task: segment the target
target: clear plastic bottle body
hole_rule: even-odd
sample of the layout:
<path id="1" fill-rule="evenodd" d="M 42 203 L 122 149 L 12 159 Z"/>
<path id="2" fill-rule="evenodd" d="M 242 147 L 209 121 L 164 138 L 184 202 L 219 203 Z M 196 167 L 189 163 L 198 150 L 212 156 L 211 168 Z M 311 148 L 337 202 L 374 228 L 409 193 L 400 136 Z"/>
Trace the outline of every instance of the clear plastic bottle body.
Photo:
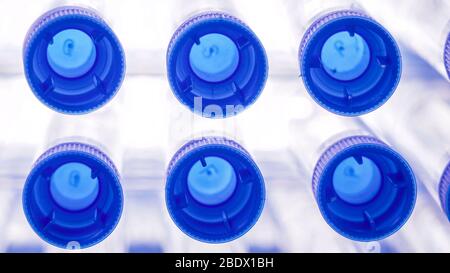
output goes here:
<path id="1" fill-rule="evenodd" d="M 230 1 L 225 1 L 215 0 L 211 1 L 199 0 L 189 1 L 177 0 L 172 2 L 172 10 L 175 11 L 173 23 L 173 30 L 176 30 L 183 22 L 196 15 L 200 13 L 211 11 L 221 11 L 223 12 L 234 13 L 235 9 L 233 3 Z"/>
<path id="2" fill-rule="evenodd" d="M 450 132 L 446 122 L 450 117 L 450 99 L 448 95 L 448 83 L 441 81 L 432 81 L 412 80 L 406 81 L 399 87 L 399 94 L 386 109 L 373 116 L 367 116 L 363 118 L 364 122 L 370 126 L 373 130 L 387 138 L 401 150 L 417 170 L 417 174 L 435 201 L 440 204 L 439 189 L 439 183 L 445 168 L 450 160 Z M 396 118 L 391 118 L 394 114 Z"/>
<path id="3" fill-rule="evenodd" d="M 359 5 L 357 1 L 353 0 L 330 0 L 332 1 L 324 0 L 315 1 L 313 0 L 303 0 L 299 1 L 291 0 L 285 0 L 286 6 L 291 12 L 290 14 L 296 14 L 290 18 L 295 26 L 294 29 L 298 30 L 297 37 L 302 37 L 309 26 L 313 23 L 315 19 L 326 13 L 334 11 L 347 9 L 354 10 L 361 10 Z"/>
<path id="4" fill-rule="evenodd" d="M 389 239 L 396 245 L 408 245 L 407 249 L 420 252 L 446 252 L 450 241 L 447 230 L 447 222 L 446 209 L 442 207 L 442 196 L 446 196 L 440 192 L 440 183 L 444 170 L 450 159 L 449 152 L 449 142 L 450 135 L 446 121 L 450 118 L 448 83 L 440 77 L 438 73 L 427 73 L 429 67 L 424 60 L 412 55 L 410 51 L 403 49 L 407 62 L 405 66 L 405 80 L 400 84 L 396 95 L 385 108 L 372 115 L 362 117 L 363 122 L 379 135 L 394 145 L 405 157 L 414 169 L 418 182 L 418 194 L 417 203 L 414 214 L 402 233 Z M 429 226 L 434 226 L 433 232 L 429 232 Z M 410 241 L 411 237 L 418 239 Z M 428 234 L 423 237 L 419 234 Z"/>
<path id="5" fill-rule="evenodd" d="M 88 118 L 67 116 L 55 114 L 52 117 L 49 124 L 46 137 L 47 141 L 41 149 L 47 149 L 62 143 L 71 142 L 79 142 L 89 144 L 97 147 L 102 150 L 114 161 L 116 166 L 120 167 L 122 165 L 123 151 L 122 152 L 121 134 L 117 125 L 121 122 L 118 111 L 118 104 L 113 107 L 109 107 L 96 113 L 91 114 Z"/>
<path id="6" fill-rule="evenodd" d="M 352 119 L 329 115 L 321 113 L 317 110 L 304 120 L 294 120 L 291 125 L 292 133 L 292 138 L 290 142 L 295 151 L 301 153 L 300 159 L 308 170 L 312 170 L 323 153 L 330 145 L 343 138 L 355 135 L 372 135 L 369 129 L 358 119 Z"/>
<path id="7" fill-rule="evenodd" d="M 450 80 L 450 21 L 449 17 L 450 11 L 450 3 L 444 0 L 424 1 L 410 1 L 406 0 L 394 1 L 385 0 L 381 1 L 373 0 L 368 0 L 360 2 L 372 16 L 379 20 L 392 30 L 396 36 L 406 45 L 414 50 L 438 71 L 448 80 Z"/>

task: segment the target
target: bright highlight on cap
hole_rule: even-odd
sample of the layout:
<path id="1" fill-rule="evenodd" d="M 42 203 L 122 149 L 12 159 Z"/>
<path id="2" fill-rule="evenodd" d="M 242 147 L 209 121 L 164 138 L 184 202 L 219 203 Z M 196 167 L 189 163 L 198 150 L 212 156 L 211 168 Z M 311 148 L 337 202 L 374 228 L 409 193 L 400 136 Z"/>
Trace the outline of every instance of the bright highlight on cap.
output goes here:
<path id="1" fill-rule="evenodd" d="M 190 65 L 194 73 L 200 78 L 209 82 L 218 82 L 223 81 L 230 77 L 234 73 L 238 66 L 239 62 L 239 52 L 236 45 L 231 39 L 224 35 L 216 33 L 211 33 L 200 38 L 198 42 L 193 45 L 190 51 L 189 57 Z"/>
<path id="2" fill-rule="evenodd" d="M 188 176 L 188 190 L 195 200 L 205 205 L 213 206 L 224 202 L 230 198 L 236 187 L 236 175 L 234 170 L 230 163 L 219 157 L 206 157 L 203 162 L 201 161 L 197 161 L 190 170 Z"/>
<path id="3" fill-rule="evenodd" d="M 336 193 L 341 199 L 351 204 L 362 204 L 371 201 L 376 196 L 380 189 L 382 180 L 380 171 L 376 164 L 371 160 L 365 157 L 361 157 L 358 162 L 353 156 L 342 161 L 336 168 L 333 175 L 333 186 Z"/>
<path id="4" fill-rule="evenodd" d="M 85 165 L 80 163 L 67 163 L 58 168 L 51 176 L 50 191 L 53 198 L 56 203 L 63 208 L 72 211 L 77 211 L 82 210 L 90 206 L 97 198 L 99 191 L 99 183 L 98 178 L 92 178 L 92 169 Z"/>
<path id="5" fill-rule="evenodd" d="M 332 77 L 342 81 L 353 80 L 362 75 L 366 70 L 370 61 L 370 50 L 365 40 L 359 35 L 355 33 L 350 33 L 346 31 L 342 31 L 335 34 L 328 38 L 322 48 L 321 53 L 321 61 L 326 72 Z"/>
<path id="6" fill-rule="evenodd" d="M 57 33 L 49 44 L 47 50 L 47 59 L 50 66 L 56 73 L 63 77 L 70 78 L 75 78 L 85 75 L 93 66 L 96 59 L 96 49 L 91 37 L 84 32 L 76 29 L 68 29 Z"/>

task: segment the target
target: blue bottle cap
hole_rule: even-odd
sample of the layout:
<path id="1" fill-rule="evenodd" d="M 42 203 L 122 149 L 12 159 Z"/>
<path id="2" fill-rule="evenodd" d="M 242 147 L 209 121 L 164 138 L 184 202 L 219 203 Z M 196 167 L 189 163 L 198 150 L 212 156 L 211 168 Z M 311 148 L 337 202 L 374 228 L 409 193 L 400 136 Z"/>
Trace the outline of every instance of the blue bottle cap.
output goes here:
<path id="1" fill-rule="evenodd" d="M 206 81 L 215 83 L 223 81 L 230 77 L 237 69 L 239 62 L 239 52 L 237 46 L 231 39 L 224 35 L 215 33 L 211 33 L 203 36 L 199 39 L 199 43 L 192 46 L 189 57 L 189 62 L 194 73 L 200 78 Z"/>
<path id="2" fill-rule="evenodd" d="M 329 111 L 343 116 L 356 116 L 370 112 L 378 108 L 386 102 L 395 91 L 401 76 L 401 56 L 397 44 L 388 31 L 375 21 L 360 11 L 341 10 L 327 14 L 316 20 L 307 30 L 302 40 L 299 51 L 299 58 L 301 74 L 307 91 L 318 104 Z"/>
<path id="3" fill-rule="evenodd" d="M 37 19 L 28 32 L 24 42 L 23 59 L 26 78 L 33 92 L 39 100 L 53 110 L 67 114 L 81 114 L 93 111 L 101 107 L 113 98 L 119 89 L 125 74 L 125 58 L 123 49 L 117 37 L 103 19 L 92 10 L 79 7 L 64 6 L 49 11 Z"/>
<path id="4" fill-rule="evenodd" d="M 55 202 L 60 206 L 65 209 L 73 211 L 80 211 L 90 206 L 94 202 L 98 195 L 99 189 L 98 177 L 91 177 L 92 169 L 87 165 L 79 163 L 66 163 L 55 170 L 50 179 L 50 193 Z"/>
<path id="5" fill-rule="evenodd" d="M 263 176 L 247 151 L 234 141 L 218 137 L 209 137 L 190 141 L 177 151 L 170 163 L 167 171 L 166 192 L 166 203 L 169 214 L 176 225 L 187 235 L 197 240 L 209 243 L 225 243 L 236 239 L 243 235 L 252 228 L 259 218 L 263 210 L 265 199 L 265 190 Z"/>
<path id="6" fill-rule="evenodd" d="M 444 60 L 445 66 L 447 73 L 449 81 L 450 79 L 450 32 L 447 37 L 444 53 Z"/>
<path id="7" fill-rule="evenodd" d="M 409 218 L 415 206 L 416 194 L 416 184 L 413 172 L 409 165 L 400 155 L 378 139 L 368 136 L 354 136 L 342 139 L 331 146 L 322 154 L 314 170 L 312 181 L 313 190 L 320 210 L 327 223 L 337 232 L 343 236 L 355 241 L 373 241 L 383 239 L 393 234 L 401 228 Z"/>
<path id="8" fill-rule="evenodd" d="M 167 66 L 169 83 L 177 99 L 196 113 L 208 117 L 228 117 L 236 114 L 256 101 L 263 89 L 267 78 L 268 68 L 268 62 L 264 48 L 257 37 L 250 28 L 237 18 L 221 12 L 210 12 L 200 14 L 184 22 L 175 32 L 170 42 L 167 53 Z M 195 102 L 196 98 L 202 99 L 198 106 Z M 214 115 L 205 114 L 214 111 Z"/>
<path id="9" fill-rule="evenodd" d="M 94 245 L 105 239 L 115 228 L 119 221 L 122 212 L 123 202 L 123 195 L 118 172 L 112 161 L 103 152 L 92 146 L 76 142 L 61 144 L 49 149 L 36 161 L 25 183 L 23 191 L 23 206 L 26 218 L 33 229 L 42 239 L 55 246 L 62 248 L 68 248 L 75 247 L 86 248 Z"/>
<path id="10" fill-rule="evenodd" d="M 56 34 L 48 46 L 47 51 L 47 59 L 51 69 L 62 77 L 71 78 L 75 78 L 80 77 L 87 73 L 91 69 L 95 62 L 96 58 L 96 49 L 93 40 L 85 32 L 75 29 L 66 29 Z"/>
<path id="11" fill-rule="evenodd" d="M 350 81 L 355 79 L 362 75 L 366 70 L 370 61 L 370 50 L 365 40 L 359 35 L 355 33 L 351 34 L 345 31 L 343 31 L 332 35 L 331 37 L 327 39 L 321 50 L 321 60 L 324 70 L 332 77 L 341 81 Z"/>
<path id="12" fill-rule="evenodd" d="M 450 222 L 450 201 L 449 203 L 450 195 L 450 189 L 449 191 L 450 185 L 450 162 L 449 162 L 444 171 L 439 184 L 439 195 L 441 203 L 441 206 L 446 215 Z"/>
<path id="13" fill-rule="evenodd" d="M 187 178 L 188 188 L 189 192 L 196 201 L 208 206 L 213 206 L 224 202 L 230 198 L 236 187 L 237 180 L 235 171 L 230 163 L 220 157 L 205 157 L 204 160 L 197 161 L 190 169 Z"/>
<path id="14" fill-rule="evenodd" d="M 359 205 L 371 201 L 378 193 L 381 187 L 381 180 L 382 180 L 380 171 L 376 164 L 371 160 L 365 157 L 361 157 L 359 163 L 353 156 L 342 161 L 336 168 L 333 174 L 332 180 L 334 189 L 336 192 L 337 196 L 347 203 Z"/>

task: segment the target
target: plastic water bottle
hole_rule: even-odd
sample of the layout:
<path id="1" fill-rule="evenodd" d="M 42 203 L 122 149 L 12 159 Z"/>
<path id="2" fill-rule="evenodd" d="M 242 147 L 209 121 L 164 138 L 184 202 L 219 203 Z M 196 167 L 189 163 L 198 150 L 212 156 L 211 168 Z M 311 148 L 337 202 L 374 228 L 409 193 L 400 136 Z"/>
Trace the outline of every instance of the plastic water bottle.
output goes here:
<path id="1" fill-rule="evenodd" d="M 450 85 L 444 80 L 435 81 L 428 78 L 421 79 L 416 77 L 405 80 L 399 87 L 396 97 L 382 110 L 373 115 L 366 116 L 362 119 L 375 132 L 394 145 L 405 157 L 414 169 L 418 182 L 418 195 L 414 213 L 401 236 L 395 236 L 395 243 L 401 251 L 426 252 L 447 252 L 450 239 L 448 232 L 448 219 L 449 215 L 447 203 L 449 193 L 445 176 L 448 172 L 448 165 L 450 161 L 449 144 L 448 140 L 450 135 L 445 121 L 450 118 L 448 89 Z M 429 226 L 433 226 L 433 232 L 429 233 Z M 421 238 L 415 241 L 408 238 Z M 419 236 L 427 232 L 428 236 Z M 426 65 L 417 63 L 418 67 Z M 405 237 L 399 242 L 400 237 Z"/>
<path id="2" fill-rule="evenodd" d="M 53 147 L 46 151 L 35 163 L 26 181 L 23 192 L 23 208 L 28 221 L 36 233 L 44 240 L 51 244 L 61 248 L 77 249 L 93 246 L 106 238 L 114 229 L 119 221 L 122 210 L 123 196 L 118 172 L 112 161 L 102 151 L 95 147 L 84 143 L 68 142 Z"/>
<path id="3" fill-rule="evenodd" d="M 179 149 L 173 157 L 167 170 L 166 189 L 166 201 L 167 209 L 174 223 L 186 234 L 192 238 L 206 243 L 223 243 L 235 240 L 250 230 L 256 223 L 264 207 L 265 195 L 264 179 L 259 169 L 247 151 L 236 142 L 223 137 L 204 137 L 197 139 L 191 140 Z"/>
<path id="4" fill-rule="evenodd" d="M 303 0 L 304 1 L 287 1 L 287 7 L 293 15 L 291 20 L 301 36 L 299 52 L 300 75 L 309 94 L 320 106 L 336 114 L 347 116 L 356 116 L 370 112 L 378 108 L 386 102 L 394 92 L 401 76 L 401 56 L 395 40 L 386 29 L 350 0 L 330 1 Z"/>
<path id="5" fill-rule="evenodd" d="M 212 118 L 221 118 L 233 116 L 240 112 L 255 102 L 264 88 L 268 72 L 268 63 L 265 50 L 255 33 L 242 21 L 230 13 L 217 10 L 226 9 L 226 4 L 206 5 L 212 8 L 192 15 L 193 9 L 189 12 L 192 16 L 187 16 L 186 9 L 191 9 L 191 4 L 181 1 L 180 6 L 181 14 L 177 17 L 184 18 L 183 22 L 176 30 L 169 44 L 167 52 L 167 74 L 172 91 L 178 100 L 192 111 L 205 117 Z M 196 6 L 196 10 L 207 2 L 196 1 L 201 6 Z"/>
<path id="6" fill-rule="evenodd" d="M 398 147 L 414 166 L 420 179 L 437 204 L 440 204 L 448 219 L 450 216 L 450 211 L 448 201 L 450 194 L 448 186 L 448 179 L 450 159 L 450 132 L 446 123 L 450 117 L 450 101 L 448 83 L 444 81 L 432 81 L 421 79 L 412 79 L 399 86 L 398 97 L 393 100 L 391 105 L 373 117 L 364 117 L 364 121 L 379 134 L 387 138 Z M 397 119 L 391 119 L 394 114 Z"/>
<path id="7" fill-rule="evenodd" d="M 118 39 L 112 30 L 97 12 L 93 9 L 75 6 L 62 6 L 48 11 L 38 18 L 30 28 L 25 39 L 23 49 L 23 61 L 25 74 L 30 87 L 34 94 L 43 104 L 56 111 L 67 114 L 81 114 L 93 111 L 101 107 L 113 98 L 119 89 L 125 74 L 125 59 L 124 52 Z"/>
<path id="8" fill-rule="evenodd" d="M 423 1 L 410 1 L 406 0 L 394 1 L 384 0 L 380 1 L 369 0 L 367 1 L 362 1 L 362 5 L 378 20 L 383 23 L 407 46 L 414 50 L 438 71 L 448 80 L 450 80 L 450 2 L 445 0 Z"/>
<path id="9" fill-rule="evenodd" d="M 307 122 L 297 123 L 294 127 L 293 147 L 310 171 L 312 178 L 312 190 L 323 218 L 337 233 L 352 240 L 369 242 L 383 239 L 398 231 L 409 218 L 414 208 L 416 197 L 416 185 L 413 171 L 402 156 L 374 135 L 358 121 L 353 122 L 322 115 L 318 115 Z"/>
<path id="10" fill-rule="evenodd" d="M 43 240 L 56 247 L 68 249 L 80 249 L 94 246 L 109 236 L 117 226 L 121 217 L 124 200 L 118 166 L 121 166 L 120 134 L 117 133 L 117 115 L 110 107 L 107 111 L 101 111 L 94 113 L 92 117 L 87 120 L 72 116 L 63 116 L 55 114 L 50 124 L 47 137 L 50 141 L 44 144 L 48 149 L 38 157 L 28 175 L 23 190 L 23 208 L 27 219 L 31 227 Z"/>

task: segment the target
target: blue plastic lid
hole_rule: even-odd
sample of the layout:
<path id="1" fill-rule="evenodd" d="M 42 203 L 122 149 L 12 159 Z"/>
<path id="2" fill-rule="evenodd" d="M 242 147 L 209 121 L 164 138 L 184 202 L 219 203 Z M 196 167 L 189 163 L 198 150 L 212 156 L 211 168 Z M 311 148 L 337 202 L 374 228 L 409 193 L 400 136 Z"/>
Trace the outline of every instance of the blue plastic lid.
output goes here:
<path id="1" fill-rule="evenodd" d="M 303 37 L 299 51 L 299 58 L 301 74 L 307 91 L 318 104 L 329 111 L 343 116 L 356 116 L 370 112 L 378 108 L 386 102 L 395 91 L 401 76 L 401 56 L 397 44 L 388 31 L 375 21 L 360 11 L 343 10 L 324 15 L 316 20 L 308 29 Z"/>
<path id="2" fill-rule="evenodd" d="M 52 70 L 60 75 L 60 76 L 68 78 L 75 78 L 80 77 L 87 73 L 94 65 L 96 58 L 96 49 L 93 40 L 85 32 L 75 29 L 66 29 L 56 34 L 48 46 L 47 51 L 47 60 Z"/>
<path id="3" fill-rule="evenodd" d="M 450 195 L 450 189 L 449 191 L 450 185 L 450 162 L 449 162 L 446 167 L 440 180 L 439 187 L 439 195 L 441 203 L 441 206 L 446 215 L 450 222 L 450 201 L 449 203 Z"/>
<path id="4" fill-rule="evenodd" d="M 79 7 L 64 6 L 49 11 L 37 19 L 28 32 L 24 42 L 23 55 L 24 69 L 27 80 L 33 92 L 39 100 L 53 110 L 67 114 L 81 114 L 93 111 L 101 107 L 113 98 L 119 89 L 125 74 L 125 59 L 124 52 L 118 39 L 109 26 L 92 10 Z"/>
<path id="5" fill-rule="evenodd" d="M 348 81 L 356 79 L 364 73 L 368 66 L 370 61 L 370 50 L 364 39 L 360 35 L 343 31 L 332 35 L 331 37 L 326 40 L 321 51 L 321 61 L 324 69 L 330 76 L 338 80 L 344 81 Z"/>
<path id="6" fill-rule="evenodd" d="M 57 204 L 63 208 L 68 210 L 77 211 L 82 210 L 90 206 L 94 202 L 98 195 L 99 189 L 98 177 L 91 177 L 92 169 L 87 165 L 79 163 L 66 163 L 55 170 L 50 179 L 50 192 L 52 197 Z"/>
<path id="7" fill-rule="evenodd" d="M 223 81 L 230 77 L 236 70 L 239 64 L 239 52 L 237 46 L 231 39 L 224 35 L 215 33 L 203 35 L 199 40 L 199 43 L 192 46 L 189 57 L 189 62 L 194 73 L 203 80 L 216 83 Z"/>
<path id="8" fill-rule="evenodd" d="M 231 164 L 220 157 L 207 157 L 202 160 L 197 161 L 191 168 L 189 171 L 187 179 L 188 187 L 189 192 L 195 200 L 205 205 L 213 206 L 224 202 L 229 199 L 235 190 L 237 181 L 236 174 Z"/>
<path id="9" fill-rule="evenodd" d="M 378 193 L 381 187 L 381 174 L 379 169 L 373 161 L 365 157 L 357 158 L 351 157 L 342 161 L 336 168 L 333 174 L 333 186 L 336 193 L 341 199 L 350 204 L 354 204 L 359 205 L 371 201 Z M 357 159 L 360 160 L 358 163 Z"/>
<path id="10" fill-rule="evenodd" d="M 176 225 L 187 235 L 197 240 L 209 243 L 223 243 L 235 240 L 247 232 L 255 225 L 263 210 L 265 199 L 265 193 L 264 180 L 260 171 L 248 152 L 235 142 L 221 137 L 209 137 L 190 141 L 177 151 L 170 163 L 167 171 L 166 192 L 166 203 L 169 214 Z"/>
<path id="11" fill-rule="evenodd" d="M 42 239 L 55 246 L 62 248 L 86 248 L 94 245 L 105 239 L 115 228 L 120 219 L 123 206 L 123 195 L 118 172 L 111 160 L 101 151 L 90 145 L 79 143 L 65 143 L 56 146 L 45 152 L 35 163 L 27 178 L 23 191 L 23 206 L 26 218 L 33 229 Z"/>
<path id="12" fill-rule="evenodd" d="M 331 146 L 322 154 L 315 168 L 312 181 L 313 190 L 320 210 L 327 223 L 337 232 L 343 236 L 355 241 L 374 241 L 383 239 L 393 234 L 401 228 L 409 218 L 415 206 L 416 194 L 416 184 L 413 172 L 409 165 L 400 155 L 378 139 L 368 136 L 354 136 L 342 139 Z"/>
<path id="13" fill-rule="evenodd" d="M 256 101 L 263 89 L 267 78 L 268 68 L 268 62 L 264 48 L 259 40 L 250 28 L 237 18 L 221 12 L 210 12 L 200 14 L 184 22 L 175 32 L 170 42 L 167 53 L 167 61 L 168 77 L 172 90 L 179 101 L 188 107 L 194 112 L 205 117 L 218 118 L 233 116 Z"/>
<path id="14" fill-rule="evenodd" d="M 447 73 L 449 81 L 450 79 L 450 32 L 447 37 L 447 38 L 444 51 L 444 60 L 445 66 Z"/>

